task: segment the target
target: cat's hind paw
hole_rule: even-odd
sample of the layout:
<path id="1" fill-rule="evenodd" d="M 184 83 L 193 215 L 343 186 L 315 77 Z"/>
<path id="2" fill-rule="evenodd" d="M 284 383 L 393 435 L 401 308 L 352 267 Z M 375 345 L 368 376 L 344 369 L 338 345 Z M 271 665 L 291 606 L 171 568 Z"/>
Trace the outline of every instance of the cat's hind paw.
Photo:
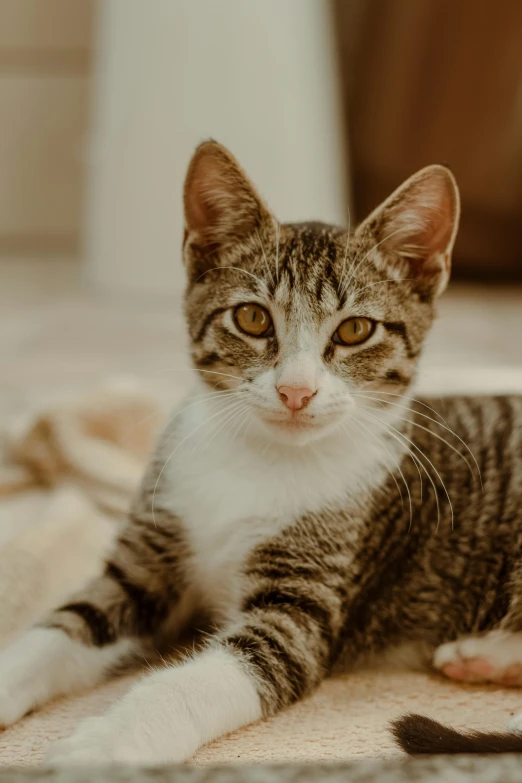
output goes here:
<path id="1" fill-rule="evenodd" d="M 506 633 L 498 631 L 475 637 L 471 636 L 462 638 L 453 642 L 443 644 L 436 649 L 433 659 L 433 666 L 447 677 L 454 680 L 471 683 L 493 683 L 505 686 L 522 686 L 522 634 L 514 633 Z"/>

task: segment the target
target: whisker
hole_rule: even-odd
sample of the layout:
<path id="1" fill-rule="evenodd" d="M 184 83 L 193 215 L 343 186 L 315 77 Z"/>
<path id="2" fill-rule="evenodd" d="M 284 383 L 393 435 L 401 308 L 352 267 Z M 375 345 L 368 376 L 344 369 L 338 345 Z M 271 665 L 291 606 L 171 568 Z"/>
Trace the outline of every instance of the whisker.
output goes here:
<path id="1" fill-rule="evenodd" d="M 386 452 L 395 465 L 399 473 L 406 488 L 409 500 L 410 516 L 410 529 L 413 518 L 413 509 L 411 493 L 399 463 L 393 456 L 381 438 L 368 427 L 364 426 L 362 421 L 358 420 L 353 420 L 355 424 L 364 428 L 368 434 L 374 436 L 379 446 L 384 448 Z M 396 485 L 400 495 L 403 507 L 404 507 L 404 500 L 400 486 L 396 478 L 391 469 L 387 468 L 388 472 L 393 479 Z"/>
<path id="2" fill-rule="evenodd" d="M 444 424 L 429 416 L 418 411 L 414 411 L 416 415 L 423 417 L 446 430 L 458 440 L 467 450 L 474 462 L 478 473 L 480 483 L 483 490 L 483 483 L 480 468 L 476 459 L 473 453 L 468 445 L 457 433 L 444 423 Z M 471 473 L 474 474 L 469 462 L 465 456 L 446 440 L 437 434 L 425 427 L 411 420 L 404 417 L 399 418 L 410 423 L 422 429 L 442 441 L 463 459 Z M 411 407 L 388 401 L 383 401 L 371 396 L 359 394 L 357 396 L 382 403 L 382 404 L 394 406 L 408 411 L 413 414 Z"/>
<path id="3" fill-rule="evenodd" d="M 220 266 L 209 269 L 204 272 L 196 279 L 195 284 L 205 275 L 210 272 L 214 271 L 229 270 L 233 270 L 238 271 L 250 276 L 268 292 L 268 287 L 265 281 L 260 278 L 249 271 L 235 266 Z"/>
<path id="4" fill-rule="evenodd" d="M 351 221 L 351 215 L 349 207 L 348 210 L 348 219 L 347 238 L 344 255 L 343 260 L 343 269 L 345 269 L 347 261 L 349 247 L 350 243 Z"/>
<path id="5" fill-rule="evenodd" d="M 259 231 L 256 231 L 257 236 L 261 247 L 264 260 L 267 271 L 270 275 L 271 281 L 275 289 L 275 281 L 273 275 L 272 269 L 270 268 L 260 233 Z"/>
<path id="6" fill-rule="evenodd" d="M 426 460 L 436 475 L 446 495 L 451 513 L 451 527 L 454 528 L 454 516 L 453 505 L 449 493 L 443 480 L 439 472 L 431 460 L 427 457 L 426 453 L 409 438 L 386 421 L 386 426 L 390 434 L 394 434 L 390 431 L 392 431 L 405 440 Z M 435 489 L 436 499 L 438 496 Z"/>
<path id="7" fill-rule="evenodd" d="M 252 422 L 253 416 L 248 417 L 249 410 L 246 406 L 243 410 L 239 412 L 237 417 L 239 421 L 238 425 L 229 443 L 229 448 L 232 446 L 242 427 L 247 420 L 249 424 Z"/>
<path id="8" fill-rule="evenodd" d="M 413 280 L 413 278 L 395 278 L 389 279 L 381 280 L 367 284 L 362 289 L 357 289 L 354 293 L 357 298 L 367 289 L 374 286 L 379 285 L 386 283 L 396 283 Z"/>
<path id="9" fill-rule="evenodd" d="M 180 410 L 174 412 L 174 413 L 167 421 L 164 426 L 165 431 L 171 423 L 180 415 L 188 409 L 208 401 L 213 400 L 219 401 L 225 397 L 238 396 L 244 394 L 238 390 L 226 390 L 219 392 L 213 392 L 209 393 L 209 396 L 205 396 L 201 399 L 191 403 Z M 173 432 L 168 435 L 165 441 L 167 443 L 174 437 L 175 433 Z"/>
<path id="10" fill-rule="evenodd" d="M 245 406 L 245 402 L 242 400 L 237 402 L 237 404 L 230 409 L 223 415 L 223 419 L 218 421 L 213 430 L 210 437 L 206 442 L 207 450 L 208 450 L 210 444 L 224 428 L 226 428 L 227 424 L 234 419 L 236 414 L 242 410 Z M 203 434 L 203 438 L 195 444 L 191 453 L 194 454 L 197 448 L 205 443 L 205 434 Z"/>
<path id="11" fill-rule="evenodd" d="M 276 281 L 279 282 L 279 253 L 280 231 L 280 227 L 278 221 L 274 218 L 275 225 L 276 241 Z"/>
<path id="12" fill-rule="evenodd" d="M 180 413 L 195 404 L 202 402 L 206 399 L 210 399 L 216 396 L 226 395 L 238 393 L 237 390 L 221 390 L 188 397 L 189 400 L 196 400 L 197 402 L 192 403 L 184 408 L 180 412 L 176 411 L 165 423 L 164 418 L 160 411 L 156 411 L 148 415 L 139 421 L 127 430 L 120 441 L 120 445 L 126 444 L 131 434 L 142 425 L 152 418 L 157 417 L 161 419 L 164 428 L 169 425 L 178 413 Z"/>
<path id="13" fill-rule="evenodd" d="M 353 269 L 354 265 L 357 261 L 364 245 L 364 241 L 367 235 L 368 229 L 368 223 L 366 226 L 358 247 L 357 252 L 349 268 L 347 269 L 340 287 L 340 295 L 344 296 L 348 287 L 349 281 L 347 279 L 351 269 Z"/>
<path id="14" fill-rule="evenodd" d="M 435 486 L 425 466 L 422 462 L 405 443 L 397 439 L 397 438 L 393 433 L 389 432 L 388 434 L 396 439 L 408 455 L 410 458 L 418 473 L 420 482 L 420 501 L 422 504 L 423 494 L 423 481 L 421 468 L 427 476 L 435 490 Z M 364 417 L 369 415 L 366 410 L 362 410 L 361 412 Z M 384 422 L 378 422 L 386 429 L 386 426 Z M 438 509 L 438 498 L 436 495 L 437 505 Z"/>
<path id="15" fill-rule="evenodd" d="M 363 257 L 354 269 L 355 260 L 352 266 L 352 272 L 346 288 L 348 287 L 359 271 L 361 269 L 362 265 L 377 248 L 393 236 L 398 233 L 410 230 L 408 226 L 404 226 L 397 229 L 389 234 L 373 246 Z"/>
<path id="16" fill-rule="evenodd" d="M 224 411 L 218 411 L 202 422 L 187 435 L 182 440 L 174 449 L 166 460 L 156 480 L 152 496 L 151 505 L 151 511 L 154 524 L 157 527 L 156 523 L 154 510 L 155 498 L 158 485 L 166 467 L 179 449 L 186 441 L 190 437 L 203 426 L 220 414 Z M 238 401 L 234 401 L 231 405 L 236 405 Z"/>
<path id="17" fill-rule="evenodd" d="M 400 232 L 410 231 L 409 226 L 403 226 L 396 229 L 381 240 L 373 246 L 363 257 L 357 266 L 354 270 L 354 275 L 359 271 L 362 265 L 367 258 L 381 245 L 393 236 Z"/>
<path id="18" fill-rule="evenodd" d="M 243 379 L 241 377 L 219 371 L 212 371 L 194 367 L 188 368 L 179 368 L 176 367 L 172 368 L 166 368 L 159 373 L 172 372 L 198 372 L 216 375 L 231 378 L 236 381 L 240 381 Z"/>
<path id="19" fill-rule="evenodd" d="M 397 397 L 408 400 L 417 404 L 431 411 L 434 415 L 438 417 L 447 425 L 447 422 L 441 414 L 421 400 L 410 397 L 406 392 L 405 394 L 393 393 L 380 390 L 370 390 L 373 394 L 376 394 Z M 353 396 L 358 395 L 363 393 L 356 390 L 350 392 Z"/>

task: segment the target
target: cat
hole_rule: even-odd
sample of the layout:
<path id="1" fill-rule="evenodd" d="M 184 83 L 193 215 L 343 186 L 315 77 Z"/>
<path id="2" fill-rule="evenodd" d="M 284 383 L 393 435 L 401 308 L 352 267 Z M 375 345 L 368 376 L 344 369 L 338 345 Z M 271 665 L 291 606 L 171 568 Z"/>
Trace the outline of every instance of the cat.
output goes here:
<path id="1" fill-rule="evenodd" d="M 118 762 L 160 764 L 188 760 L 203 743 L 277 712 L 306 695 L 330 673 L 408 644 L 414 658 L 450 677 L 522 685 L 522 396 L 414 400 L 411 390 L 423 345 L 435 314 L 436 301 L 447 285 L 459 217 L 459 192 L 449 169 L 434 164 L 413 175 L 354 230 L 317 223 L 279 224 L 233 156 L 216 141 L 199 145 L 188 167 L 184 188 L 185 230 L 183 254 L 187 277 L 185 310 L 197 386 L 168 422 L 151 460 L 138 497 L 101 576 L 0 653 L 0 725 L 7 726 L 54 697 L 94 686 L 123 664 L 156 648 L 169 653 L 187 627 L 208 629 L 196 651 L 147 674 L 103 716 L 88 719 L 50 751 L 52 763 Z"/>

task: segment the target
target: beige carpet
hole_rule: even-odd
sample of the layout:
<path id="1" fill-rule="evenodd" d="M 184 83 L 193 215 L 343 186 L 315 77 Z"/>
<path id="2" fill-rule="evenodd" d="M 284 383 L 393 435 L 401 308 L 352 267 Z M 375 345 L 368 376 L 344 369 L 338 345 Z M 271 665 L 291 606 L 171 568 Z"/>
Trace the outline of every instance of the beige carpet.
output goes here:
<path id="1" fill-rule="evenodd" d="M 420 711 L 459 727 L 503 728 L 511 714 L 522 709 L 522 692 L 515 690 L 504 690 L 494 687 L 457 686 L 436 677 L 414 673 L 360 673 L 326 681 L 313 696 L 274 718 L 236 732 L 200 750 L 192 762 L 198 765 L 229 763 L 255 763 L 267 761 L 294 761 L 339 760 L 390 757 L 401 753 L 394 747 L 387 729 L 389 720 L 408 710 Z M 0 735 L 0 765 L 35 765 L 43 758 L 50 743 L 70 733 L 81 718 L 101 713 L 130 686 L 132 678 L 128 677 L 76 698 L 58 702 L 30 716 Z"/>

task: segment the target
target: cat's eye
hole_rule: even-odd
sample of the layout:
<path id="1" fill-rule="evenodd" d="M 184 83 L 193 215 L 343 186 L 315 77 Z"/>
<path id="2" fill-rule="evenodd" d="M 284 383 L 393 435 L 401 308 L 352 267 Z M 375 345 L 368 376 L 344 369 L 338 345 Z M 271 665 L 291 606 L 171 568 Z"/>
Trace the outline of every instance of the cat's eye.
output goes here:
<path id="1" fill-rule="evenodd" d="M 255 337 L 267 337 L 273 332 L 273 326 L 271 316 L 265 308 L 257 304 L 252 303 L 241 305 L 234 310 L 234 317 L 236 324 L 240 330 L 249 335 Z"/>
<path id="2" fill-rule="evenodd" d="M 375 322 L 370 319 L 363 317 L 356 317 L 345 320 L 337 329 L 332 338 L 334 343 L 348 346 L 360 344 L 369 338 L 375 332 Z"/>

